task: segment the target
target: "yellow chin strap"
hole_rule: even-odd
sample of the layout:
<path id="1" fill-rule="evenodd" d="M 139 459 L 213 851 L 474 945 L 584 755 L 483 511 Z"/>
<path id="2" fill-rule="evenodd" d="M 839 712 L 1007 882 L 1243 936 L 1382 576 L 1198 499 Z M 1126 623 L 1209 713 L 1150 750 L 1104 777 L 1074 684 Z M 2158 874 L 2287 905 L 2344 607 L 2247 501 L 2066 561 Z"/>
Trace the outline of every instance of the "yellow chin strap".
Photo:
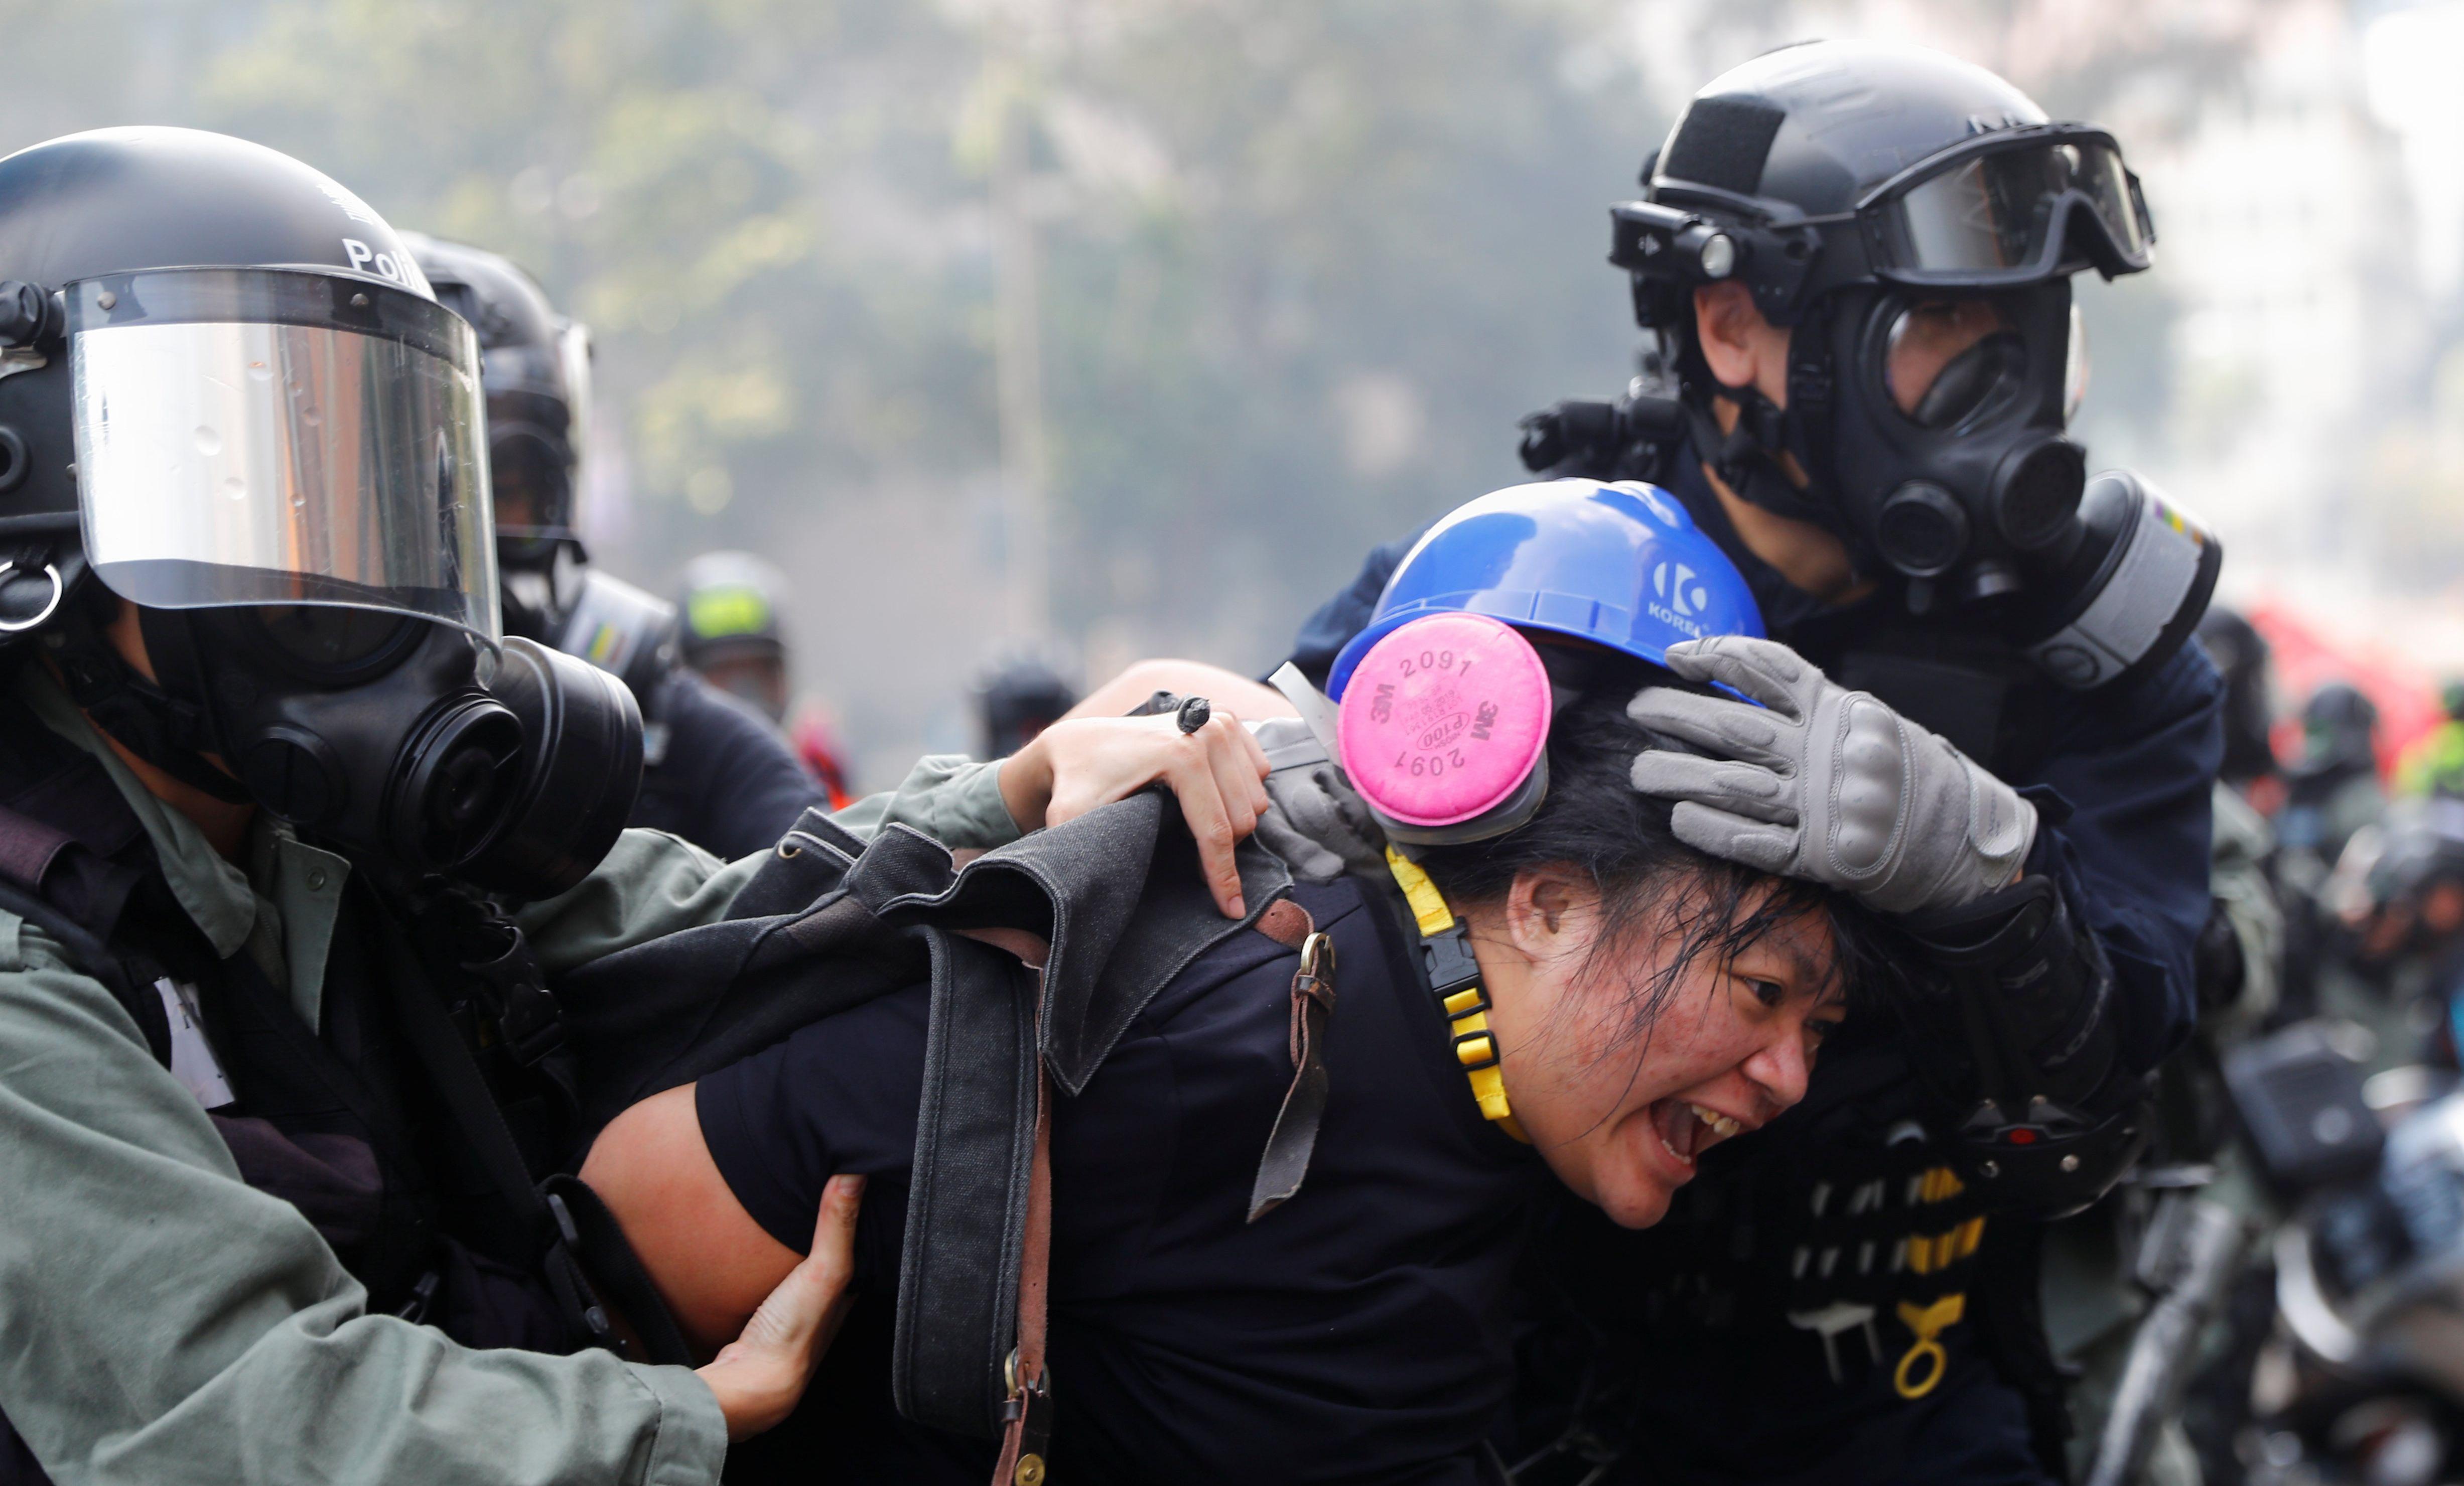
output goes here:
<path id="1" fill-rule="evenodd" d="M 1385 852 L 1388 868 L 1406 898 L 1419 928 L 1422 963 L 1432 988 L 1450 1026 L 1455 1055 L 1466 1073 L 1471 1091 L 1484 1116 L 1518 1142 L 1531 1143 L 1511 1112 L 1502 1077 L 1498 1049 L 1485 1013 L 1491 1009 L 1469 941 L 1467 929 L 1455 916 L 1435 885 L 1419 867 L 1391 846 Z"/>

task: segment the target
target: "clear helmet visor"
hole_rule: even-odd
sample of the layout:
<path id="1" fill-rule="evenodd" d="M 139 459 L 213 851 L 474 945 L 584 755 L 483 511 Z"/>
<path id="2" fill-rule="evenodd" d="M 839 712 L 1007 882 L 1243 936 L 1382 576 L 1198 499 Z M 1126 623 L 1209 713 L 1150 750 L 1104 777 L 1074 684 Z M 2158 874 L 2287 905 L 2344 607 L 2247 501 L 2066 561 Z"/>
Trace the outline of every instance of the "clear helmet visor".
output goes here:
<path id="1" fill-rule="evenodd" d="M 568 410 L 567 443 L 573 454 L 572 482 L 578 491 L 586 488 L 585 474 L 591 444 L 591 420 L 593 409 L 592 343 L 587 325 L 569 321 L 560 332 L 559 348 Z"/>
<path id="2" fill-rule="evenodd" d="M 140 605 L 166 609 L 281 605 L 377 610 L 453 623 L 495 644 L 500 633 L 485 425 L 476 342 L 468 324 L 425 298 L 375 282 L 315 271 L 197 269 L 115 275 L 73 283 L 66 290 L 83 543 L 91 567 L 111 590 Z"/>

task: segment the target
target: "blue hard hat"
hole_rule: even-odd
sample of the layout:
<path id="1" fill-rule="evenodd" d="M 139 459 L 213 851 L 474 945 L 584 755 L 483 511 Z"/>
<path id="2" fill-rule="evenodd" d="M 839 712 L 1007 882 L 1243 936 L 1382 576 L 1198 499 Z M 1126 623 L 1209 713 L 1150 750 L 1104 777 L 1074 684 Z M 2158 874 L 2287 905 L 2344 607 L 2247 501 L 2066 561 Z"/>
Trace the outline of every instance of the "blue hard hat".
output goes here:
<path id="1" fill-rule="evenodd" d="M 1648 483 L 1568 478 L 1504 488 L 1463 505 L 1435 523 L 1404 557 L 1387 583 L 1368 626 L 1345 646 L 1329 673 L 1328 696 L 1338 701 L 1359 659 L 1386 633 L 1422 614 L 1459 610 L 1487 615 L 1522 630 L 1550 632 L 1588 641 L 1661 665 L 1672 644 L 1715 634 L 1764 635 L 1761 615 L 1745 580 L 1713 541 L 1700 531 L 1675 497 Z"/>

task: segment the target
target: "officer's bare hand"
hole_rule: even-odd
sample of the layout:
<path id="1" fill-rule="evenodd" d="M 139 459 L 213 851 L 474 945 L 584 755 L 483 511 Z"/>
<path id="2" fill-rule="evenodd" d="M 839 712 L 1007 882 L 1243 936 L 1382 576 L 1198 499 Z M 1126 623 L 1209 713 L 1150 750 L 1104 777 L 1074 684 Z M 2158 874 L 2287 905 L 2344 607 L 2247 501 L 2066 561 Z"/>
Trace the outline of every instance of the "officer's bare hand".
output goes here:
<path id="1" fill-rule="evenodd" d="M 1198 844 L 1203 870 L 1218 906 L 1230 918 L 1245 915 L 1233 849 L 1254 830 L 1269 801 L 1263 783 L 1269 765 L 1260 744 L 1231 713 L 1219 709 L 1195 734 L 1182 734 L 1175 715 L 1135 718 L 1076 718 L 1056 722 L 1001 765 L 999 787 L 1014 819 L 1024 831 L 1059 824 L 1161 782 L 1174 792 Z"/>
<path id="2" fill-rule="evenodd" d="M 731 1441 L 742 1440 L 777 1426 L 792 1411 L 849 1308 L 853 1237 L 865 1179 L 844 1175 L 831 1178 L 825 1187 L 809 1255 L 794 1268 L 753 1314 L 737 1338 L 696 1372 L 718 1399 Z"/>

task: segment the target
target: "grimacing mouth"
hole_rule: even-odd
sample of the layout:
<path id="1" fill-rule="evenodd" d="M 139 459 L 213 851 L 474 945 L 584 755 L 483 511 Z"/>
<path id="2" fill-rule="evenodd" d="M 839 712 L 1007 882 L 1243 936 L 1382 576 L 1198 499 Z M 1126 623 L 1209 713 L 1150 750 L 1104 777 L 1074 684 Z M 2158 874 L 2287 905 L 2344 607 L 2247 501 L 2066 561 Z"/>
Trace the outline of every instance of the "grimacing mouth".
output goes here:
<path id="1" fill-rule="evenodd" d="M 1683 1165 L 1691 1167 L 1700 1154 L 1724 1141 L 1756 1127 L 1761 1122 L 1727 1114 L 1694 1100 L 1672 1095 L 1649 1105 L 1648 1113 L 1654 1131 L 1665 1150 Z"/>

